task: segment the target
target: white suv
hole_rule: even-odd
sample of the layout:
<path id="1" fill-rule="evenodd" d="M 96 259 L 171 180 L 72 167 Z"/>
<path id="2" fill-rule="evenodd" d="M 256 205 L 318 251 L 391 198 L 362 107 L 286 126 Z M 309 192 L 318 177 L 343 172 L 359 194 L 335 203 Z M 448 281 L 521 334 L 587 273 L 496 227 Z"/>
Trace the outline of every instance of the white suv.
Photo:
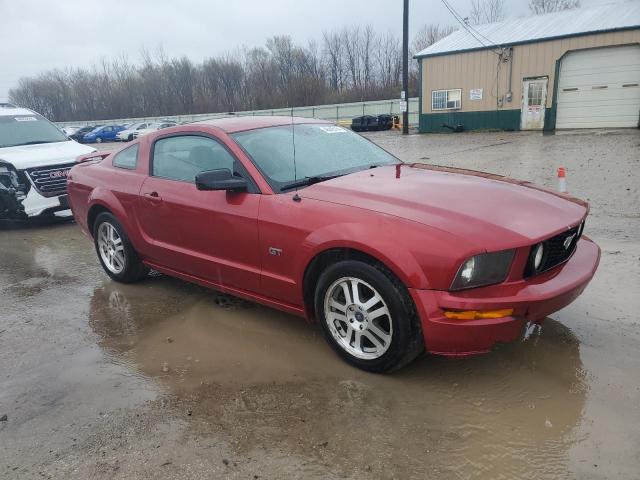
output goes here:
<path id="1" fill-rule="evenodd" d="M 66 193 L 67 174 L 78 156 L 93 153 L 95 149 L 70 140 L 62 131 L 42 116 L 31 110 L 0 103 L 0 219 L 20 219 L 45 214 L 50 214 L 69 209 Z"/>

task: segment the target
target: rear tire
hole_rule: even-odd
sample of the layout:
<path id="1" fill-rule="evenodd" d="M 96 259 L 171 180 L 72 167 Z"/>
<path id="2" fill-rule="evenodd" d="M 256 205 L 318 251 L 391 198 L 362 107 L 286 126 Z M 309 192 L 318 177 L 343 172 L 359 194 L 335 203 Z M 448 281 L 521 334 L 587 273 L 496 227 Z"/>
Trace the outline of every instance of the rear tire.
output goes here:
<path id="1" fill-rule="evenodd" d="M 123 227 L 110 212 L 102 212 L 96 219 L 93 232 L 94 242 L 98 258 L 104 270 L 113 280 L 123 283 L 131 283 L 140 280 L 148 274 L 149 270 L 143 263 L 129 240 Z"/>
<path id="2" fill-rule="evenodd" d="M 324 270 L 318 279 L 314 300 L 316 317 L 326 339 L 333 349 L 348 363 L 366 371 L 380 373 L 399 369 L 414 360 L 424 349 L 424 345 L 420 322 L 412 300 L 406 288 L 390 271 L 381 265 L 371 265 L 362 261 L 346 260 L 335 263 Z"/>
<path id="3" fill-rule="evenodd" d="M 95 141 L 97 142 L 95 143 L 102 143 L 102 139 L 101 137 L 97 137 Z"/>

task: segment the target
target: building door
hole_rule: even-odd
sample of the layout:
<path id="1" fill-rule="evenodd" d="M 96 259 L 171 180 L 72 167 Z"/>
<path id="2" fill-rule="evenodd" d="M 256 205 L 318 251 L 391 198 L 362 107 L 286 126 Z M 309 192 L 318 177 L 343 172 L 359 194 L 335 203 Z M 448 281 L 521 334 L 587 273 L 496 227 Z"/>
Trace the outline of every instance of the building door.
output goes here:
<path id="1" fill-rule="evenodd" d="M 544 126 L 545 107 L 547 92 L 548 77 L 540 77 L 536 78 L 523 79 L 521 116 L 521 130 L 542 130 Z"/>
<path id="2" fill-rule="evenodd" d="M 640 113 L 640 45 L 623 46 L 582 50 L 569 53 L 562 59 L 558 83 L 556 128 L 594 128 L 637 127 Z"/>

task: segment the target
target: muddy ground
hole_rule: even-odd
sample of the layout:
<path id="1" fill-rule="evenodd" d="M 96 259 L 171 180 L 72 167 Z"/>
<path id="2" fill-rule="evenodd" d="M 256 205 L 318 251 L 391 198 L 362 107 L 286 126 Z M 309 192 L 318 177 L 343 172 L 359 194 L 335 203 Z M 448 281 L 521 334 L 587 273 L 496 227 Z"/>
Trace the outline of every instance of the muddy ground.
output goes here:
<path id="1" fill-rule="evenodd" d="M 396 133 L 370 134 L 372 139 L 404 159 L 471 168 L 506 174 L 554 187 L 556 167 L 567 166 L 570 192 L 590 200 L 593 209 L 585 231 L 603 247 L 601 266 L 591 285 L 575 303 L 547 319 L 539 335 L 479 357 L 457 360 L 425 356 L 401 372 L 384 376 L 363 373 L 342 363 L 330 350 L 314 327 L 286 314 L 230 298 L 168 277 L 156 276 L 136 285 L 116 285 L 101 271 L 91 244 L 71 222 L 0 225 L 0 478 L 211 478 L 274 479 L 285 478 L 592 479 L 639 478 L 640 468 L 640 132 L 633 131 L 556 134 L 500 133 L 401 136 Z"/>

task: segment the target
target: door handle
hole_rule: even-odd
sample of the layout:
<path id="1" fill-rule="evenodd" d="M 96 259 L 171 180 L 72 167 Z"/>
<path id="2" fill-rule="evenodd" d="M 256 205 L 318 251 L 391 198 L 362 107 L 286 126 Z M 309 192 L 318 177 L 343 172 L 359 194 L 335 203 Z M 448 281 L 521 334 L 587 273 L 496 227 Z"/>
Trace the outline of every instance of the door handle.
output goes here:
<path id="1" fill-rule="evenodd" d="M 159 194 L 155 191 L 151 191 L 153 192 L 145 192 L 143 195 L 145 198 L 153 203 L 156 203 L 162 201 L 162 199 Z"/>

